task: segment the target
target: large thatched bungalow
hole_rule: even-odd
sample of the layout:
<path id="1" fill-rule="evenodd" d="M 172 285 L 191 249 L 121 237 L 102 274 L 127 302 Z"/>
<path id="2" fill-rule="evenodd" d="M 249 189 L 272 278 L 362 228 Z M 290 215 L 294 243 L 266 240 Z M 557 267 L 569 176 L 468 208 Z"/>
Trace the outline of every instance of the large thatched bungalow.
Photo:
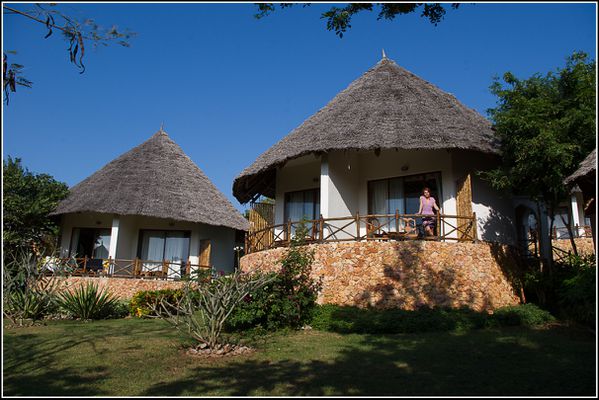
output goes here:
<path id="1" fill-rule="evenodd" d="M 385 56 L 379 63 L 350 85 L 323 108 L 264 153 L 235 179 L 232 192 L 241 203 L 251 201 L 262 195 L 276 199 L 275 224 L 284 224 L 289 220 L 329 218 L 379 214 L 417 214 L 419 206 L 419 197 L 424 186 L 429 186 L 441 210 L 441 219 L 437 234 L 449 238 L 472 238 L 513 244 L 517 242 L 516 216 L 511 198 L 502 197 L 473 172 L 492 167 L 498 160 L 499 145 L 489 121 L 461 103 L 453 96 L 400 67 Z M 378 228 L 365 220 L 358 228 L 364 236 L 369 228 Z M 395 221 L 389 226 L 383 227 L 385 231 L 395 230 Z M 474 216 L 477 224 L 469 225 Z M 353 226 L 350 232 L 358 232 Z"/>
<path id="2" fill-rule="evenodd" d="M 61 216 L 61 257 L 76 257 L 79 261 L 79 267 L 124 276 L 156 276 L 176 278 L 201 266 L 229 272 L 233 270 L 235 257 L 234 248 L 238 231 L 248 230 L 247 222 L 198 167 L 162 129 L 145 142 L 120 156 L 72 188 L 67 198 L 60 203 L 54 214 Z"/>
<path id="3" fill-rule="evenodd" d="M 537 251 L 547 258 L 552 255 L 549 241 L 531 244 L 532 239 L 549 237 L 547 218 L 533 218 L 540 213 L 537 205 L 525 198 L 515 198 L 496 191 L 475 172 L 490 169 L 499 162 L 499 143 L 488 120 L 434 85 L 422 79 L 383 56 L 379 62 L 332 99 L 329 103 L 261 155 L 234 180 L 233 194 L 242 203 L 253 202 L 263 196 L 275 199 L 273 226 L 257 229 L 251 227 L 246 241 L 247 255 L 240 262 L 245 269 L 272 269 L 282 249 L 294 235 L 299 220 L 307 218 L 312 246 L 316 251 L 315 273 L 324 276 L 325 281 L 320 301 L 346 304 L 414 307 L 418 304 L 466 305 L 482 308 L 515 303 L 514 293 L 508 284 L 509 248 L 519 246 L 526 251 Z M 440 208 L 433 236 L 424 235 L 419 208 L 419 198 L 424 187 L 429 187 Z"/>

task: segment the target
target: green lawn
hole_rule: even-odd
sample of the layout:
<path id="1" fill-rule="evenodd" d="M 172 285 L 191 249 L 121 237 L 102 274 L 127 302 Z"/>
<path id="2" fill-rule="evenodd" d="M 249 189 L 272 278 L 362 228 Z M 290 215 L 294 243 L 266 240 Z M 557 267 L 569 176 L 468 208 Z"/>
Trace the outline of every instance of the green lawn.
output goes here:
<path id="1" fill-rule="evenodd" d="M 595 395 L 595 336 L 586 332 L 558 326 L 541 329 L 518 328 L 474 331 L 463 334 L 442 333 L 383 335 L 344 335 L 314 331 L 302 331 L 272 336 L 256 344 L 258 352 L 241 357 L 216 360 L 197 359 L 186 355 L 181 351 L 186 341 L 161 320 L 126 319 L 89 322 L 53 322 L 45 326 L 4 329 L 4 395 L 55 395 L 126 396 L 195 395 L 214 396 L 237 395 L 457 395 Z"/>

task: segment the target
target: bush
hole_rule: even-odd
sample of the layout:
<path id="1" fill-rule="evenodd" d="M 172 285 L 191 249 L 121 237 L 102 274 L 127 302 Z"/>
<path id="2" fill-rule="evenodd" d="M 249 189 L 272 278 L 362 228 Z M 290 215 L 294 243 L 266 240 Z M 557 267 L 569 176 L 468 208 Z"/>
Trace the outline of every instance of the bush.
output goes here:
<path id="1" fill-rule="evenodd" d="M 533 303 L 526 304 L 515 306 L 508 306 L 497 309 L 489 318 L 490 325 L 499 326 L 525 326 L 530 327 L 545 324 L 549 322 L 555 321 L 555 318 L 547 311 L 540 308 Z"/>
<path id="2" fill-rule="evenodd" d="M 72 292 L 66 291 L 59 296 L 58 301 L 60 308 L 67 312 L 71 317 L 86 320 L 106 318 L 113 314 L 118 306 L 118 300 L 106 290 L 99 290 L 97 284 L 89 282 L 84 286 L 82 285 L 74 289 Z"/>
<path id="3" fill-rule="evenodd" d="M 55 312 L 57 308 L 57 281 L 54 277 L 44 275 L 44 266 L 40 259 L 29 252 L 18 252 L 10 257 L 10 261 L 3 266 L 3 313 L 12 323 L 23 325 L 26 320 L 36 321 Z"/>
<path id="4" fill-rule="evenodd" d="M 396 309 L 363 309 L 355 307 L 328 304 L 317 306 L 311 324 L 312 328 L 342 333 L 365 333 L 370 334 L 393 333 L 411 333 L 455 330 L 460 331 L 485 327 L 486 322 L 486 314 L 478 313 L 466 308 L 459 309 L 441 308 L 422 308 L 416 311 Z"/>
<path id="5" fill-rule="evenodd" d="M 558 293 L 558 299 L 562 314 L 568 319 L 590 326 L 594 326 L 596 317 L 596 267 L 594 254 L 587 256 L 570 256 L 566 262 L 568 267 L 572 272 L 570 276 L 563 280 L 557 291 Z"/>
<path id="6" fill-rule="evenodd" d="M 314 254 L 304 246 L 307 233 L 306 226 L 302 223 L 297 228 L 289 249 L 280 261 L 281 267 L 277 273 L 263 274 L 264 277 L 269 277 L 269 283 L 251 292 L 236 308 L 227 322 L 227 329 L 234 331 L 244 330 L 259 327 L 269 330 L 275 330 L 288 327 L 297 328 L 302 326 L 311 320 L 320 283 L 313 280 L 310 275 Z"/>
<path id="7" fill-rule="evenodd" d="M 183 289 L 161 289 L 163 290 L 149 291 L 140 291 L 135 294 L 130 301 L 129 308 L 131 315 L 142 318 L 142 317 L 157 316 L 154 311 L 155 307 L 161 303 L 161 300 L 164 300 L 165 304 L 176 304 L 183 296 Z"/>
<path id="8" fill-rule="evenodd" d="M 482 312 L 477 312 L 467 308 L 452 309 L 443 307 L 439 308 L 424 308 L 414 311 L 395 309 L 364 309 L 356 307 L 327 304 L 317 306 L 310 325 L 316 329 L 341 333 L 382 334 L 405 333 L 415 333 L 439 331 L 465 331 L 484 328 L 490 326 L 510 326 L 514 325 L 531 326 L 543 324 L 554 320 L 551 314 L 531 304 L 526 305 L 498 308 L 493 315 Z"/>

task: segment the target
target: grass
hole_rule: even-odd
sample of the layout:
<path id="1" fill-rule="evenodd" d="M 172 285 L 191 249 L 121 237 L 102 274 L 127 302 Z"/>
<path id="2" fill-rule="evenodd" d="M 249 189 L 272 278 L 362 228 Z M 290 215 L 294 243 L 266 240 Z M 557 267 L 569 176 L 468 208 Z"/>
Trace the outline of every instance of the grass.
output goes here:
<path id="1" fill-rule="evenodd" d="M 21 396 L 49 395 L 58 396 L 80 395 L 97 396 L 250 396 L 270 395 L 307 396 L 311 395 L 472 396 L 496 395 L 507 396 L 586 396 L 596 395 L 595 336 L 587 332 L 556 325 L 541 329 L 519 328 L 486 329 L 459 334 L 443 332 L 393 335 L 339 334 L 316 331 L 302 331 L 272 335 L 253 344 L 259 351 L 242 357 L 214 360 L 198 359 L 185 355 L 183 349 L 189 342 L 161 320 L 120 319 L 90 322 L 62 321 L 26 328 L 4 328 L 4 395 Z"/>

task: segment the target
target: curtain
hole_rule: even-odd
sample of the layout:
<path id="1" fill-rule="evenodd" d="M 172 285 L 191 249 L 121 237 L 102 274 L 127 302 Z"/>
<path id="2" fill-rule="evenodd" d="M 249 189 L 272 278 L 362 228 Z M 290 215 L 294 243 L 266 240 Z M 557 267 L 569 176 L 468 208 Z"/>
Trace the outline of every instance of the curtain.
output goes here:
<path id="1" fill-rule="evenodd" d="M 186 237 L 185 232 L 167 232 L 165 245 L 164 258 L 166 260 L 171 261 L 168 273 L 169 277 L 179 277 L 184 271 L 184 266 L 187 260 L 189 252 L 189 246 L 190 238 Z"/>
<path id="2" fill-rule="evenodd" d="M 141 256 L 142 260 L 159 261 L 163 260 L 164 244 L 165 240 L 163 231 L 144 231 L 143 236 Z M 156 262 L 152 263 L 144 263 L 144 270 L 155 270 L 160 268 L 162 262 Z"/>
<path id="3" fill-rule="evenodd" d="M 107 259 L 109 256 L 109 252 L 111 236 L 111 231 L 108 229 L 102 229 L 97 232 L 96 239 L 94 245 L 93 253 L 93 257 L 99 259 Z"/>
<path id="4" fill-rule="evenodd" d="M 400 214 L 404 214 L 404 201 L 403 186 L 403 182 L 401 178 L 389 179 L 389 188 L 388 211 L 389 214 L 395 214 L 396 210 Z M 390 223 L 389 230 L 392 231 L 396 231 L 395 220 L 394 220 Z M 400 219 L 399 224 L 401 229 L 402 223 Z"/>
<path id="5" fill-rule="evenodd" d="M 69 253 L 69 257 L 78 257 L 78 247 L 79 243 L 80 229 L 78 228 L 74 228 L 73 231 L 71 239 L 71 244 Z"/>

